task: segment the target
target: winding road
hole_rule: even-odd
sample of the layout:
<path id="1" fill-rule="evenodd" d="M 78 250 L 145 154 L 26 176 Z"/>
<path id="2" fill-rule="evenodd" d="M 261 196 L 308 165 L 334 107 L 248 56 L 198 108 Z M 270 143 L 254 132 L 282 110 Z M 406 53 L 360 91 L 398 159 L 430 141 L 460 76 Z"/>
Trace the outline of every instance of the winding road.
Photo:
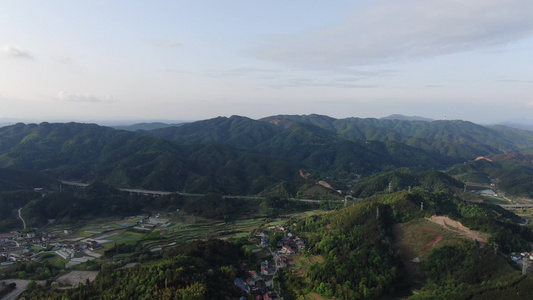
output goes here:
<path id="1" fill-rule="evenodd" d="M 18 215 L 21 220 L 22 220 L 23 224 L 23 228 L 26 229 L 26 224 L 24 220 L 21 215 L 21 213 L 22 207 L 18 209 Z"/>

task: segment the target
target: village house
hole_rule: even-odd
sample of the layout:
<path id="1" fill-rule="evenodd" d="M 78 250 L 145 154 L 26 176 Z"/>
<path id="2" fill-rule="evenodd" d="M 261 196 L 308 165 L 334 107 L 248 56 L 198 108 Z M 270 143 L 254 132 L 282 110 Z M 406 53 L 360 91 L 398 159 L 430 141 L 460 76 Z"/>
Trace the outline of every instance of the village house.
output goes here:
<path id="1" fill-rule="evenodd" d="M 295 254 L 295 251 L 288 245 L 284 245 L 282 248 L 282 252 L 286 253 L 287 254 Z"/>
<path id="2" fill-rule="evenodd" d="M 261 239 L 261 247 L 268 247 L 268 245 L 269 247 L 268 240 L 264 235 Z"/>
<path id="3" fill-rule="evenodd" d="M 246 283 L 249 287 L 255 287 L 255 280 L 252 278 L 247 278 Z"/>
<path id="4" fill-rule="evenodd" d="M 92 240 L 88 240 L 87 243 L 87 247 L 91 250 L 96 250 L 102 247 L 97 241 Z"/>

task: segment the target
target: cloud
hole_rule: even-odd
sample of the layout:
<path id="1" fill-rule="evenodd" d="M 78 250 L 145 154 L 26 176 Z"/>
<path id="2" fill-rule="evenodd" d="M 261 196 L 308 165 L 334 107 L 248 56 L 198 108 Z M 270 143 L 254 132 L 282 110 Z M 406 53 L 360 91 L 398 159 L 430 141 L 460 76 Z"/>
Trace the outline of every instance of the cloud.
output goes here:
<path id="1" fill-rule="evenodd" d="M 117 100 L 113 96 L 107 95 L 102 98 L 99 98 L 95 96 L 88 94 L 78 95 L 80 94 L 73 94 L 62 91 L 61 91 L 57 93 L 57 98 L 60 100 L 72 102 L 78 102 L 99 103 L 105 103 L 114 102 Z"/>
<path id="2" fill-rule="evenodd" d="M 286 80 L 280 83 L 268 85 L 273 88 L 299 87 L 321 87 L 344 88 L 371 88 L 378 87 L 377 85 L 361 84 L 356 84 L 352 82 L 361 80 L 356 78 L 340 78 L 336 79 L 326 80 L 315 78 L 314 79 L 308 78 L 293 78 L 295 79 Z"/>
<path id="3" fill-rule="evenodd" d="M 5 56 L 13 58 L 32 59 L 33 59 L 33 55 L 28 51 L 19 47 L 12 46 L 8 45 L 4 45 L 4 46 L 0 48 L 2 50 L 0 50 Z"/>
<path id="4" fill-rule="evenodd" d="M 496 80 L 496 82 L 509 83 L 533 83 L 533 80 L 521 80 L 507 79 L 504 79 L 500 80 Z"/>
<path id="5" fill-rule="evenodd" d="M 281 36 L 269 41 L 263 48 L 254 50 L 252 54 L 259 58 L 305 68 L 321 68 L 371 65 L 483 49 L 502 45 L 533 36 L 533 19 L 530 14 L 533 9 L 533 0 L 473 0 L 469 1 L 459 0 L 408 0 L 404 1 L 386 0 L 384 1 L 373 1 L 371 6 L 351 13 L 348 18 L 326 28 L 294 35 Z"/>
<path id="6" fill-rule="evenodd" d="M 243 67 L 245 68 L 237 68 L 218 70 L 214 69 L 210 70 L 205 70 L 205 74 L 210 77 L 248 77 L 263 78 L 273 76 L 278 73 L 280 73 L 280 70 L 271 69 L 253 68 Z"/>

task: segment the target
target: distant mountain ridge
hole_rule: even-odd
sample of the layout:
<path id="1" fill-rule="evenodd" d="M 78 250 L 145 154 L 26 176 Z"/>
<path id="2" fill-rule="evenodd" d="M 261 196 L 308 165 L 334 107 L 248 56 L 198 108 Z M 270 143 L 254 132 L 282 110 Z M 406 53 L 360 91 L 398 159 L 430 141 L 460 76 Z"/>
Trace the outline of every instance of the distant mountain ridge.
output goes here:
<path id="1" fill-rule="evenodd" d="M 394 119 L 353 118 L 339 119 L 318 115 L 278 115 L 257 120 L 253 120 L 242 116 L 222 117 L 190 123 L 182 126 L 149 131 L 146 133 L 166 139 L 186 144 L 219 142 L 227 143 L 236 148 L 247 149 L 260 148 L 259 142 L 265 143 L 284 130 L 289 130 L 293 123 L 307 124 L 328 131 L 333 136 L 351 141 L 399 142 L 425 151 L 458 158 L 465 160 L 484 155 L 533 149 L 533 137 L 531 133 L 500 126 L 496 127 L 483 126 L 464 121 L 406 121 Z"/>
<path id="2" fill-rule="evenodd" d="M 399 114 L 391 114 L 393 115 L 388 115 L 390 116 L 380 118 L 380 119 L 391 120 L 413 121 L 425 121 L 429 122 L 434 121 L 433 119 L 421 117 L 419 116 L 407 116 Z"/>
<path id="3" fill-rule="evenodd" d="M 171 127 L 176 126 L 180 126 L 185 123 L 172 123 L 154 122 L 150 122 L 148 123 L 138 123 L 130 125 L 124 125 L 108 126 L 110 127 L 119 130 L 133 131 L 146 130 L 153 130 L 161 128 Z"/>
<path id="4" fill-rule="evenodd" d="M 196 192 L 210 191 L 234 194 L 256 194 L 283 182 L 301 184 L 304 179 L 299 177 L 299 169 L 311 173 L 313 180 L 326 180 L 334 186 L 346 187 L 343 183 L 380 172 L 406 168 L 415 172 L 446 169 L 456 164 L 473 160 L 477 157 L 519 152 L 533 152 L 533 132 L 502 126 L 483 126 L 464 121 L 416 121 L 392 119 L 358 118 L 337 119 L 327 116 L 313 114 L 309 115 L 278 115 L 256 120 L 241 116 L 221 117 L 162 128 L 132 132 L 93 124 L 65 123 L 17 124 L 0 128 L 0 167 L 44 172 L 61 179 L 86 181 L 101 180 L 113 186 Z"/>

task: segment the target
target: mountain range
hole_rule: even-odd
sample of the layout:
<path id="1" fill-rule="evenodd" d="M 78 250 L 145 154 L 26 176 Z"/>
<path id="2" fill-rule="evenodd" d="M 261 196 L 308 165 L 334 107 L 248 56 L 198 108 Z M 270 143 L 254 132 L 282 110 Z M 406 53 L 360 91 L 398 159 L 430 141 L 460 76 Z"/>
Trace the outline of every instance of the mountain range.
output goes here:
<path id="1" fill-rule="evenodd" d="M 343 190 L 359 180 L 380 172 L 406 168 L 416 173 L 431 170 L 446 170 L 455 165 L 470 162 L 481 156 L 492 156 L 513 153 L 530 153 L 533 149 L 533 132 L 500 125 L 486 126 L 459 120 L 442 120 L 436 121 L 400 118 L 351 118 L 339 119 L 315 114 L 309 115 L 278 115 L 256 120 L 241 116 L 223 117 L 162 127 L 139 126 L 135 132 L 91 124 L 67 123 L 16 124 L 0 128 L 0 168 L 31 170 L 65 180 L 88 182 L 97 180 L 116 186 L 199 193 L 212 192 L 227 194 L 257 194 L 278 187 L 280 183 L 296 186 L 319 180 L 327 180 L 334 188 Z M 311 175 L 302 177 L 302 171 Z"/>

